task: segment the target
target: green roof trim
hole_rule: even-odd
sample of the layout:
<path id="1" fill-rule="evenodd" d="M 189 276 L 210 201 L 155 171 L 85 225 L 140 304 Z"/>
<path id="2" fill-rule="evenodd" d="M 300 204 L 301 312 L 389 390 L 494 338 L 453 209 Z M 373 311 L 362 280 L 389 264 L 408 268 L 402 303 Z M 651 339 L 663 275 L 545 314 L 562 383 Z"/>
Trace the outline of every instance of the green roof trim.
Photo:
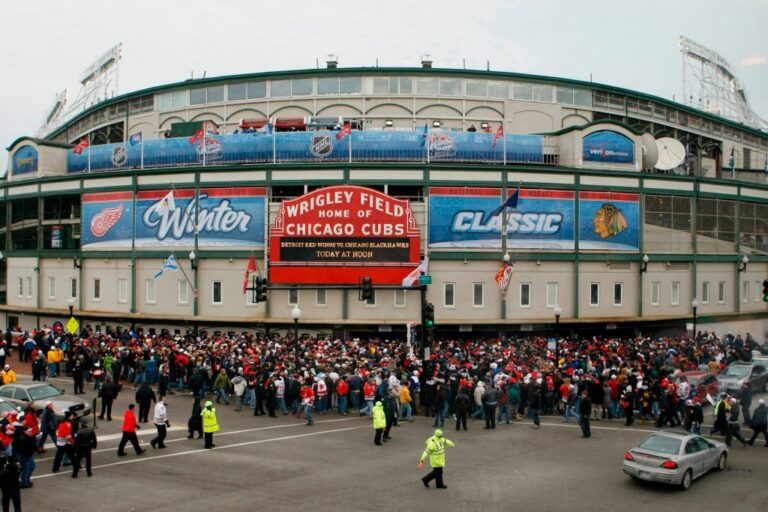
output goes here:
<path id="1" fill-rule="evenodd" d="M 368 67 L 291 70 L 241 74 L 197 79 L 188 79 L 180 82 L 150 87 L 115 97 L 94 105 L 68 121 L 46 137 L 53 138 L 80 119 L 101 108 L 145 95 L 169 92 L 175 89 L 244 81 L 298 78 L 310 76 L 338 76 L 355 74 L 374 75 L 443 75 L 470 78 L 500 79 L 543 82 L 556 85 L 594 89 L 644 100 L 648 100 L 739 129 L 766 138 L 768 133 L 748 126 L 653 95 L 638 92 L 617 86 L 558 77 L 498 71 L 398 67 L 390 68 Z"/>
<path id="2" fill-rule="evenodd" d="M 40 146 L 47 146 L 61 148 L 70 149 L 75 146 L 71 144 L 57 142 L 50 140 L 24 136 L 18 138 L 14 141 L 6 148 L 9 152 L 13 150 L 16 146 L 23 142 L 32 142 Z"/>

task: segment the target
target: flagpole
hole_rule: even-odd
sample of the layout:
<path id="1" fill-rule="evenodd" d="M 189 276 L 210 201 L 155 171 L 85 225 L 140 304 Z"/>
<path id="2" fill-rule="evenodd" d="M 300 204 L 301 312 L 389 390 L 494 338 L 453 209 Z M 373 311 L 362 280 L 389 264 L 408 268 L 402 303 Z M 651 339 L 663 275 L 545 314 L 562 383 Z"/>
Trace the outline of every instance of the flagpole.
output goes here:
<path id="1" fill-rule="evenodd" d="M 272 139 L 273 159 L 273 163 L 276 163 L 276 127 L 274 126 L 273 125 L 271 129 L 272 133 Z"/>
<path id="2" fill-rule="evenodd" d="M 202 129 L 203 131 L 202 138 L 202 142 L 201 146 L 202 154 L 202 165 L 205 166 L 206 164 L 206 135 L 207 137 L 205 121 L 204 123 L 203 121 L 203 125 Z"/>
<path id="3" fill-rule="evenodd" d="M 88 173 L 92 172 L 91 171 L 91 135 L 89 132 L 88 137 L 88 143 L 87 152 L 88 150 L 87 157 Z"/>
<path id="4" fill-rule="evenodd" d="M 141 149 L 140 156 L 140 168 L 143 169 L 144 169 L 144 149 L 143 134 L 141 137 L 141 146 L 140 151 Z"/>
<path id="5" fill-rule="evenodd" d="M 178 260 L 179 259 L 176 259 L 176 263 L 178 268 L 181 272 L 187 282 L 192 289 L 195 296 L 197 296 L 197 291 L 195 287 L 188 277 L 183 267 Z M 174 253 L 172 252 L 171 251 L 171 255 L 175 257 Z"/>
<path id="6" fill-rule="evenodd" d="M 503 122 L 502 125 L 502 132 L 503 152 L 503 165 L 506 165 L 507 161 L 506 160 L 506 139 L 505 132 L 503 128 Z"/>
<path id="7" fill-rule="evenodd" d="M 352 161 L 352 135 L 351 126 L 350 128 L 350 132 L 348 136 L 349 138 L 348 145 L 349 159 L 349 163 L 353 162 Z"/>
<path id="8" fill-rule="evenodd" d="M 428 165 L 430 163 L 429 144 L 429 139 L 428 141 L 429 135 L 429 129 L 425 131 L 426 136 L 425 143 L 426 155 L 426 159 Z"/>

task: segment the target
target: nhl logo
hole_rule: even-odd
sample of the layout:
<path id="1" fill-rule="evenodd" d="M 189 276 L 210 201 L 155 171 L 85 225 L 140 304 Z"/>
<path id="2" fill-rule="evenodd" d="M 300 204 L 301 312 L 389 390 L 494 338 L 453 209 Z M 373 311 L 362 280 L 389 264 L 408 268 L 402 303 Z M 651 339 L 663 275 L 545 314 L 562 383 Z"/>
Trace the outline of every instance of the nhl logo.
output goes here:
<path id="1" fill-rule="evenodd" d="M 121 167 L 126 164 L 127 160 L 127 148 L 123 145 L 118 145 L 113 148 L 111 160 L 114 167 Z"/>
<path id="2" fill-rule="evenodd" d="M 330 135 L 314 135 L 311 141 L 310 148 L 310 152 L 315 156 L 319 158 L 323 158 L 328 156 L 332 152 L 333 148 L 332 140 Z"/>

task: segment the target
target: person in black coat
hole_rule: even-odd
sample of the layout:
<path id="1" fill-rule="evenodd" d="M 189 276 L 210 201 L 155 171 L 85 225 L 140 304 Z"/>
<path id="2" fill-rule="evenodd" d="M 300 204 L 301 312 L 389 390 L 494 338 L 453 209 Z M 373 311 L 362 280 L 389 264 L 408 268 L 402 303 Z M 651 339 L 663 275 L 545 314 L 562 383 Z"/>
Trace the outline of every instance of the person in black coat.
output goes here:
<path id="1" fill-rule="evenodd" d="M 83 458 L 85 459 L 85 467 L 88 477 L 92 477 L 92 450 L 97 448 L 97 440 L 95 432 L 92 428 L 88 427 L 87 423 L 83 420 L 80 427 L 75 435 L 74 445 L 75 457 L 72 465 L 73 471 L 71 477 L 76 479 L 80 468 L 80 464 Z"/>
<path id="2" fill-rule="evenodd" d="M 10 510 L 10 503 L 13 502 L 15 511 L 21 510 L 20 487 L 20 471 L 17 463 L 12 459 L 0 458 L 0 490 L 2 490 L 2 502 L 3 510 Z"/>
<path id="3" fill-rule="evenodd" d="M 390 395 L 386 395 L 383 400 L 384 411 L 385 415 L 386 425 L 383 434 L 383 438 L 385 442 L 391 439 L 390 435 L 390 431 L 395 419 L 395 415 L 397 408 L 397 401 L 394 397 Z"/>
<path id="4" fill-rule="evenodd" d="M 156 402 L 156 395 L 150 386 L 145 382 L 140 385 L 140 386 L 135 395 L 135 399 L 139 406 L 139 416 L 138 421 L 142 423 L 148 423 L 148 416 L 151 406 L 151 404 Z"/>
<path id="5" fill-rule="evenodd" d="M 753 445 L 759 434 L 762 433 L 765 440 L 765 447 L 768 447 L 768 410 L 766 407 L 764 399 L 760 399 L 758 403 L 758 407 L 754 410 L 751 421 L 751 427 L 754 432 L 747 444 Z"/>
<path id="6" fill-rule="evenodd" d="M 118 397 L 118 390 L 117 385 L 113 382 L 112 377 L 108 375 L 99 392 L 102 401 L 101 410 L 99 417 L 99 419 L 104 419 L 105 411 L 108 421 L 112 421 L 111 415 L 113 402 Z"/>
<path id="7" fill-rule="evenodd" d="M 456 428 L 457 432 L 461 427 L 465 431 L 467 431 L 467 416 L 471 407 L 471 402 L 465 387 L 461 387 L 454 402 L 454 406 L 456 417 Z"/>
<path id="8" fill-rule="evenodd" d="M 197 432 L 197 438 L 199 439 L 203 437 L 203 430 L 202 409 L 200 401 L 195 400 L 193 404 L 191 415 L 188 421 L 188 434 L 187 438 L 191 440 L 194 436 L 194 433 Z"/>
<path id="9" fill-rule="evenodd" d="M 579 404 L 579 423 L 582 430 L 582 437 L 588 438 L 591 437 L 590 422 L 590 417 L 592 409 L 592 402 L 586 389 L 581 392 L 581 400 Z"/>
<path id="10" fill-rule="evenodd" d="M 79 359 L 75 359 L 74 365 L 72 370 L 72 374 L 74 386 L 74 394 L 84 394 L 84 373 L 82 363 Z"/>

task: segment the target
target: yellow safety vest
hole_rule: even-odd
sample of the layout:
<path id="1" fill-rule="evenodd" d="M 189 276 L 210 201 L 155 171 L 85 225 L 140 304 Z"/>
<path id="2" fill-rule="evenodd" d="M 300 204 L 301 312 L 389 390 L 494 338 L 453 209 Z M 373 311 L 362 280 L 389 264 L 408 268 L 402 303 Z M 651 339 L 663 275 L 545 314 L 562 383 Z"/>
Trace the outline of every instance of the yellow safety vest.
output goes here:
<path id="1" fill-rule="evenodd" d="M 219 426 L 217 418 L 215 411 L 215 408 L 209 409 L 205 408 L 201 414 L 203 419 L 203 429 L 205 433 L 213 433 L 219 430 Z"/>
<path id="2" fill-rule="evenodd" d="M 452 447 L 456 444 L 446 438 L 440 438 L 433 436 L 426 441 L 426 447 L 421 457 L 422 462 L 429 456 L 431 468 L 446 467 L 445 456 L 446 446 Z"/>

